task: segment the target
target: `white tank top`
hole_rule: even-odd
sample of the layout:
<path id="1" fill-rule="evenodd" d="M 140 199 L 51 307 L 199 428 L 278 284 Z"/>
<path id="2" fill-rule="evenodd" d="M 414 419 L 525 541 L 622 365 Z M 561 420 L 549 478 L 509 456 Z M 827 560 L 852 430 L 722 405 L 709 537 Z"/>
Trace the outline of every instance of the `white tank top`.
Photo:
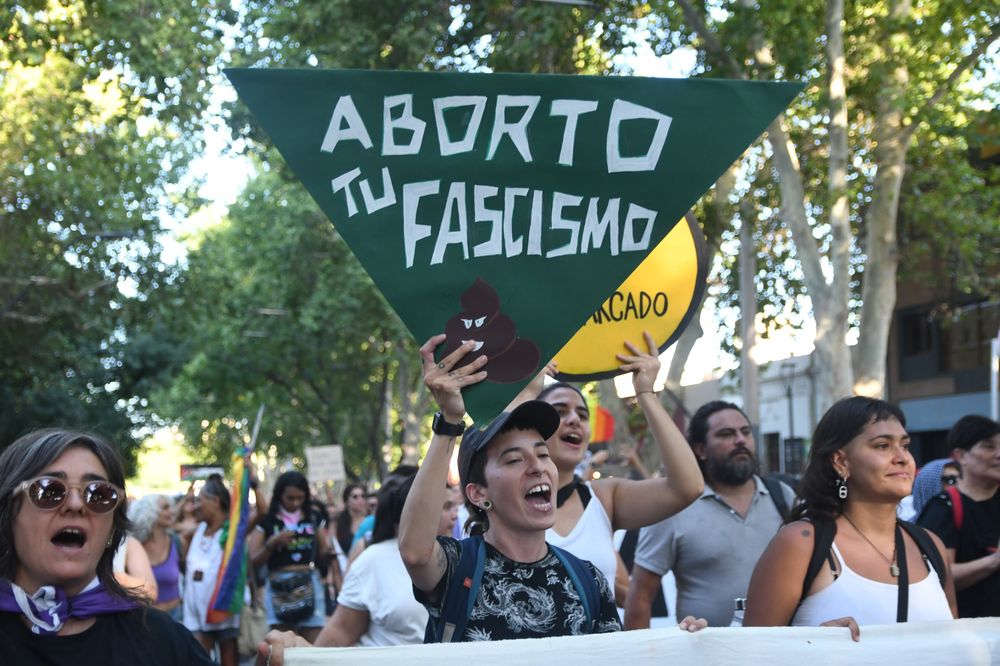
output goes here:
<path id="1" fill-rule="evenodd" d="M 590 561 L 605 577 L 613 594 L 617 565 L 616 553 L 613 542 L 613 533 L 610 520 L 599 498 L 588 481 L 585 485 L 591 490 L 591 498 L 579 520 L 568 535 L 563 537 L 550 528 L 546 532 L 546 541 L 569 552 L 579 558 Z"/>
<path id="2" fill-rule="evenodd" d="M 841 574 L 831 585 L 807 597 L 798 608 L 791 622 L 791 626 L 817 626 L 827 621 L 849 616 L 854 618 L 858 625 L 895 624 L 897 615 L 898 586 L 864 578 L 847 566 L 837 547 L 834 543 L 832 549 L 840 564 Z M 930 566 L 930 573 L 923 580 L 909 585 L 907 622 L 921 622 L 953 619 L 948 603 L 936 571 Z"/>
<path id="3" fill-rule="evenodd" d="M 182 598 L 183 623 L 191 632 L 216 630 L 239 627 L 240 614 L 235 614 L 218 623 L 208 623 L 206 617 L 215 589 L 215 585 L 224 555 L 224 551 L 219 541 L 220 534 L 218 530 L 209 536 L 205 536 L 207 524 L 203 522 L 198 525 L 187 552 L 186 569 Z"/>

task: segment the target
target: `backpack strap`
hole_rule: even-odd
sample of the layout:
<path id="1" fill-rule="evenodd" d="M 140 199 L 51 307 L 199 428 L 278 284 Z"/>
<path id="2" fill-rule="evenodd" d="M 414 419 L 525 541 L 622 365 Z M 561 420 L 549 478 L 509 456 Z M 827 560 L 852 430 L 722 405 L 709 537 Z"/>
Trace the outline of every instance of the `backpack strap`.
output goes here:
<path id="1" fill-rule="evenodd" d="M 483 573 L 485 556 L 485 545 L 481 536 L 459 540 L 460 555 L 458 564 L 452 572 L 438 617 L 429 617 L 424 636 L 424 643 L 462 642 L 466 624 L 477 599 Z"/>
<path id="2" fill-rule="evenodd" d="M 601 607 L 600 593 L 592 572 L 580 559 L 568 552 L 551 544 L 547 544 L 565 568 L 584 606 L 588 629 L 592 632 L 594 620 Z"/>
<path id="3" fill-rule="evenodd" d="M 176 552 L 179 570 L 181 574 L 185 574 L 186 562 L 186 558 L 182 557 L 181 541 L 177 533 L 172 531 L 170 533 L 172 545 Z M 169 552 L 168 554 L 168 560 L 169 558 Z"/>
<path id="4" fill-rule="evenodd" d="M 897 623 L 903 623 L 907 622 L 908 616 L 908 603 L 909 581 L 908 564 L 906 554 L 906 549 L 901 527 L 898 518 L 894 530 L 894 537 L 897 556 L 898 575 L 897 580 Z"/>
<path id="5" fill-rule="evenodd" d="M 911 522 L 900 520 L 899 524 L 909 535 L 917 545 L 927 566 L 933 568 L 939 579 L 940 584 L 944 589 L 947 570 L 943 557 L 931 538 L 925 529 Z"/>
<path id="6" fill-rule="evenodd" d="M 789 508 L 785 498 L 781 481 L 771 476 L 761 477 L 761 478 L 783 522 L 787 520 L 789 513 Z"/>
<path id="7" fill-rule="evenodd" d="M 945 486 L 944 492 L 948 497 L 952 512 L 954 523 L 957 531 L 961 531 L 964 520 L 964 508 L 959 490 L 954 486 Z"/>
<path id="8" fill-rule="evenodd" d="M 806 598 L 810 589 L 825 561 L 829 562 L 831 569 L 836 571 L 836 565 L 831 550 L 836 532 L 836 525 L 833 520 L 809 520 L 813 525 L 815 538 L 813 551 L 803 583 L 802 592 L 799 604 Z"/>

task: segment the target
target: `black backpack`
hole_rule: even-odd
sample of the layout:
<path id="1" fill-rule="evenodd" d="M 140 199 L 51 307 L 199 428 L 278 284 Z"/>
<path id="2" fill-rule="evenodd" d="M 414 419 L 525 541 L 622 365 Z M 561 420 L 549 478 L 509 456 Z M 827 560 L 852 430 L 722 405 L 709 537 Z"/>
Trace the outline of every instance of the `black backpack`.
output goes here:
<path id="1" fill-rule="evenodd" d="M 833 570 L 836 566 L 831 549 L 836 533 L 836 525 L 834 521 L 809 519 L 814 527 L 815 537 L 814 548 L 804 580 L 799 604 L 801 604 L 826 560 Z M 941 554 L 924 528 L 907 521 L 897 520 L 897 524 L 913 539 L 921 553 L 925 564 L 937 573 L 942 588 L 944 588 L 947 575 L 947 568 Z M 905 623 L 908 610 L 908 578 L 904 557 L 900 562 L 899 599 L 897 607 L 897 621 Z"/>
<path id="2" fill-rule="evenodd" d="M 461 548 L 459 561 L 452 573 L 445 597 L 442 601 L 439 617 L 430 616 L 426 625 L 424 643 L 460 642 L 464 639 L 465 627 L 477 600 L 485 562 L 485 543 L 480 535 L 458 541 Z M 592 624 L 601 607 L 600 593 L 593 575 L 583 561 L 564 550 L 548 544 L 567 572 L 584 606 L 588 628 Z"/>

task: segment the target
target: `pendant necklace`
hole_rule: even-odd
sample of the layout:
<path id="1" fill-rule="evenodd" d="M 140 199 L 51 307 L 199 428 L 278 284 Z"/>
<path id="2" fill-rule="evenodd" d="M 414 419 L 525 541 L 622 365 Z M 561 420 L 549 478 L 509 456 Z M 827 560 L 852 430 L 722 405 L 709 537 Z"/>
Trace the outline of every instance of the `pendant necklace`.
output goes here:
<path id="1" fill-rule="evenodd" d="M 851 520 L 845 512 L 841 514 L 860 536 L 884 559 L 890 564 L 889 572 L 892 577 L 898 578 L 900 571 L 897 562 L 897 551 L 894 545 L 892 560 L 888 558 Z"/>

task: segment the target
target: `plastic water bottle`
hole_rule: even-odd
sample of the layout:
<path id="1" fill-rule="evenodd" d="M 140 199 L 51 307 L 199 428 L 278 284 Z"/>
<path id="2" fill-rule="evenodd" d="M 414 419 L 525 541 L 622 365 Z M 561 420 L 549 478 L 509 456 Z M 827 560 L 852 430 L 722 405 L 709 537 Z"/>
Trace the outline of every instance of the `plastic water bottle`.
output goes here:
<path id="1" fill-rule="evenodd" d="M 734 598 L 734 611 L 732 620 L 730 626 L 733 627 L 741 627 L 743 624 L 746 600 L 745 598 Z"/>

